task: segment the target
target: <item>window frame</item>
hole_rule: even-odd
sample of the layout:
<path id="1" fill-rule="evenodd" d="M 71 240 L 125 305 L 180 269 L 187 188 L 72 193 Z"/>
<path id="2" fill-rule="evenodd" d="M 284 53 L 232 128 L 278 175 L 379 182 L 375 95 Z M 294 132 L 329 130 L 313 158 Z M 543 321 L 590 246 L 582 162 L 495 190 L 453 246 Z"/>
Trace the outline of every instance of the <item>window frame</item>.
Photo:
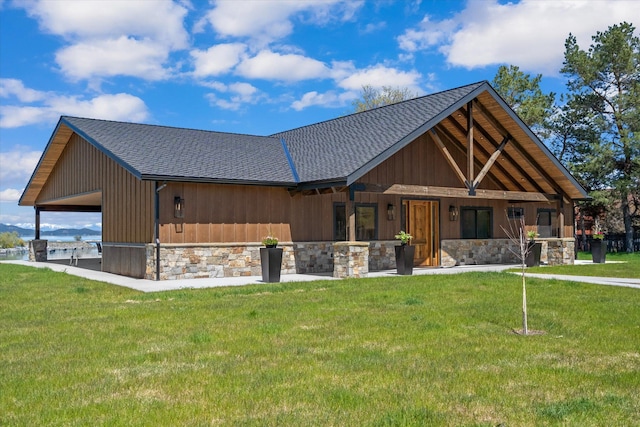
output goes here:
<path id="1" fill-rule="evenodd" d="M 493 239 L 493 207 L 477 206 L 461 206 L 460 209 L 460 233 L 461 239 L 472 240 Z M 485 211 L 489 213 L 488 235 L 487 237 L 478 237 L 478 212 Z M 466 212 L 474 212 L 475 227 L 475 232 L 473 237 L 465 236 L 465 231 L 464 220 Z"/>
<path id="2" fill-rule="evenodd" d="M 348 241 L 348 236 L 346 236 L 346 224 L 348 220 L 346 213 L 346 203 L 342 202 L 333 202 L 333 237 L 334 241 Z M 371 239 L 363 240 L 359 240 L 356 234 L 356 241 L 371 241 L 378 240 L 379 232 L 379 211 L 377 203 L 355 203 L 356 219 L 356 231 L 358 227 L 358 208 L 369 207 L 374 209 L 374 237 Z M 342 230 L 338 230 L 338 219 L 336 214 L 338 209 L 344 210 L 345 226 Z M 341 239 L 339 233 L 343 232 L 345 233 L 344 239 Z"/>

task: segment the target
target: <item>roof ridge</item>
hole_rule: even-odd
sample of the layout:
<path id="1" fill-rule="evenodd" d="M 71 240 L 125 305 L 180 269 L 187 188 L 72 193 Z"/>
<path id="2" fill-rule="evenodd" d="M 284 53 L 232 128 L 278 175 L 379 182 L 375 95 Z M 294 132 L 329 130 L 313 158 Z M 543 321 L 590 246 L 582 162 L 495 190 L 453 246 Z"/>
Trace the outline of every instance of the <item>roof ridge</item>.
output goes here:
<path id="1" fill-rule="evenodd" d="M 354 112 L 346 115 L 333 118 L 297 127 L 292 129 L 288 129 L 268 135 L 274 137 L 281 134 L 314 126 L 354 116 L 368 113 L 385 108 L 391 107 L 429 97 L 442 94 L 453 91 L 462 89 L 471 86 L 479 86 L 485 83 L 490 83 L 486 80 L 482 80 L 480 81 L 457 87 L 440 91 L 401 101 L 391 104 L 384 105 L 367 110 L 358 112 Z"/>
<path id="2" fill-rule="evenodd" d="M 178 130 L 182 130 L 217 134 L 234 135 L 262 138 L 279 139 L 272 135 L 259 135 L 235 132 L 227 132 L 203 129 L 190 128 L 181 126 L 173 126 L 153 124 L 134 122 L 130 122 L 115 120 L 100 119 L 65 115 L 63 115 L 59 118 L 62 120 L 74 119 L 98 122 L 110 123 L 126 125 L 145 126 L 156 128 L 160 128 Z"/>

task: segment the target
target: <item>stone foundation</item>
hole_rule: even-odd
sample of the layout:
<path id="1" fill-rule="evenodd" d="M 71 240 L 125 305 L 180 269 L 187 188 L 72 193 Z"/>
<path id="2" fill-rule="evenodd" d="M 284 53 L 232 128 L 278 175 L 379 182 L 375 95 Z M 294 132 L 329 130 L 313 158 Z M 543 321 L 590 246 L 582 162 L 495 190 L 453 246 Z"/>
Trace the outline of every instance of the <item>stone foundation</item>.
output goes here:
<path id="1" fill-rule="evenodd" d="M 445 267 L 464 265 L 497 264 L 519 264 L 521 261 L 516 254 L 520 252 L 517 244 L 508 239 L 501 239 L 479 240 L 465 239 L 463 240 L 443 240 L 441 248 L 441 265 Z M 574 238 L 555 239 L 536 239 L 542 243 L 541 262 L 550 265 L 574 264 Z"/>
<path id="2" fill-rule="evenodd" d="M 281 274 L 304 274 L 333 273 L 334 277 L 366 277 L 369 271 L 392 270 L 396 268 L 395 259 L 395 247 L 398 241 L 373 241 L 371 242 L 308 242 L 282 243 L 277 246 L 283 248 L 283 257 Z M 197 278 L 213 278 L 251 276 L 261 276 L 261 267 L 259 250 L 262 245 L 257 243 L 245 244 L 196 244 L 185 245 L 169 244 L 161 245 L 161 280 Z M 509 239 L 494 239 L 490 240 L 442 240 L 441 265 L 447 267 L 458 265 L 496 264 L 519 264 L 519 259 L 508 249 L 515 246 Z M 574 256 L 574 240 L 570 238 L 563 239 L 538 239 L 543 243 L 541 261 L 550 265 L 573 264 Z M 146 249 L 146 269 L 145 278 L 155 280 L 155 259 L 156 249 L 154 244 L 147 244 Z"/>

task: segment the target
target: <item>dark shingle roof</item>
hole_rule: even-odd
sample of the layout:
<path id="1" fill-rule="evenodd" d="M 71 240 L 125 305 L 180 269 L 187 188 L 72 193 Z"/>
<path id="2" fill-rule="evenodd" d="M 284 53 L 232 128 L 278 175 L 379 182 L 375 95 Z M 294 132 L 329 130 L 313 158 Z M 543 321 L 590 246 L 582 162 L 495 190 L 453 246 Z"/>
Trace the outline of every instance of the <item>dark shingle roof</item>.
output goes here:
<path id="1" fill-rule="evenodd" d="M 283 132 L 268 136 L 256 136 L 81 118 L 64 116 L 61 121 L 139 178 L 144 179 L 166 179 L 194 181 L 282 184 L 290 186 L 321 181 L 351 183 L 432 127 L 458 107 L 463 100 L 475 96 L 478 90 L 484 90 L 488 83 L 481 82 Z"/>
<path id="2" fill-rule="evenodd" d="M 421 133 L 426 131 L 452 112 L 450 108 L 459 106 L 460 101 L 488 83 L 481 82 L 354 114 L 272 135 L 283 139 L 287 145 L 302 182 L 346 180 L 350 183 L 409 143 Z"/>
<path id="3" fill-rule="evenodd" d="M 277 138 L 206 131 L 71 117 L 64 117 L 60 120 L 135 175 L 142 179 L 183 178 L 190 181 L 249 182 L 295 184 L 295 180 L 282 142 Z"/>

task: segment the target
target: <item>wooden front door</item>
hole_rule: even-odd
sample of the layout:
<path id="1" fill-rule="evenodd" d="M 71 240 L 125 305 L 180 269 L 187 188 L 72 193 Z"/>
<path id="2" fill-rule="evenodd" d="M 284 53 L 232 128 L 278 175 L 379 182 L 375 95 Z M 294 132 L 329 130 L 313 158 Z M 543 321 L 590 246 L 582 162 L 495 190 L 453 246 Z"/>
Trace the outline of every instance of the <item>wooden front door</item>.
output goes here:
<path id="1" fill-rule="evenodd" d="M 414 266 L 439 266 L 439 201 L 408 200 L 407 203 L 407 217 L 406 219 L 408 232 L 413 236 L 411 243 L 415 247 Z"/>

